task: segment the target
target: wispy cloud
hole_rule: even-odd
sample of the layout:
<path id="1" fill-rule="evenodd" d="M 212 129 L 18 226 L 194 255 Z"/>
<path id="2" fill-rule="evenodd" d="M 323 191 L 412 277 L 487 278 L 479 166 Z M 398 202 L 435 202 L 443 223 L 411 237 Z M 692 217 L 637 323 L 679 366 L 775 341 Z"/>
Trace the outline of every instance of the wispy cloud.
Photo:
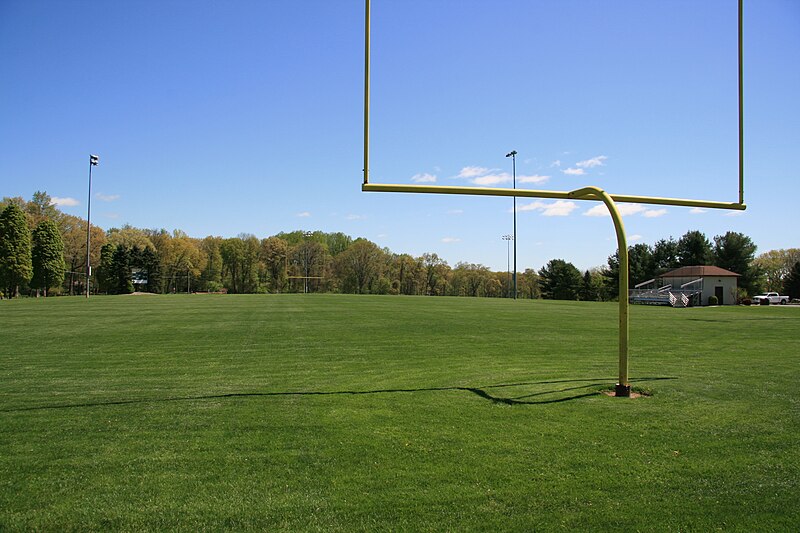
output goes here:
<path id="1" fill-rule="evenodd" d="M 435 183 L 437 180 L 437 176 L 427 173 L 420 173 L 411 177 L 411 181 L 417 183 Z"/>
<path id="2" fill-rule="evenodd" d="M 663 216 L 667 214 L 667 209 L 662 208 L 660 209 L 647 209 L 642 213 L 644 217 L 649 218 L 655 218 Z"/>
<path id="3" fill-rule="evenodd" d="M 567 169 L 560 171 L 563 173 L 567 175 L 574 175 L 576 176 L 581 175 L 585 175 L 585 170 L 582 168 L 567 168 Z"/>
<path id="4" fill-rule="evenodd" d="M 726 215 L 723 216 L 731 217 L 735 217 L 742 216 L 746 213 L 743 211 L 730 211 L 724 214 Z"/>
<path id="5" fill-rule="evenodd" d="M 60 207 L 67 207 L 80 205 L 80 202 L 76 199 L 69 197 L 51 197 L 51 204 Z"/>
<path id="6" fill-rule="evenodd" d="M 630 242 L 635 242 L 640 240 L 644 237 L 643 236 L 639 234 L 635 234 L 630 236 L 629 236 L 627 240 Z"/>
<path id="7" fill-rule="evenodd" d="M 459 179 L 466 179 L 475 185 L 484 186 L 492 186 L 511 183 L 513 182 L 513 174 L 506 172 L 501 172 L 497 169 L 491 169 L 484 167 L 471 166 L 462 168 L 458 175 L 454 178 Z M 536 184 L 543 183 L 550 179 L 550 176 L 544 176 L 536 174 L 534 175 L 517 175 L 516 179 L 518 183 L 524 184 L 527 183 L 532 183 Z"/>
<path id="8" fill-rule="evenodd" d="M 307 211 L 303 211 L 305 212 L 300 212 L 296 214 L 296 216 L 302 218 L 311 217 L 311 213 Z"/>
<path id="9" fill-rule="evenodd" d="M 347 221 L 348 220 L 361 220 L 367 218 L 363 215 L 353 214 L 349 214 L 345 217 Z"/>
<path id="10" fill-rule="evenodd" d="M 550 165 L 551 169 L 553 167 L 560 167 L 561 165 L 561 161 L 559 160 L 554 160 Z"/>
<path id="11" fill-rule="evenodd" d="M 103 214 L 106 218 L 113 219 L 117 219 L 121 216 L 117 213 L 113 212 L 107 212 Z"/>
<path id="12" fill-rule="evenodd" d="M 115 194 L 117 195 L 109 195 L 101 193 L 97 193 L 96 198 L 101 201 L 107 202 L 111 202 L 119 199 L 121 195 Z"/>
<path id="13" fill-rule="evenodd" d="M 697 214 L 702 214 L 708 212 L 706 211 L 708 210 L 697 207 L 694 207 L 689 210 L 689 213 L 694 215 Z"/>
<path id="14" fill-rule="evenodd" d="M 484 175 L 492 172 L 492 170 L 484 167 L 469 166 L 467 167 L 463 167 L 459 173 L 456 177 L 461 178 L 469 179 Z"/>
<path id="15" fill-rule="evenodd" d="M 617 208 L 622 216 L 630 216 L 640 214 L 647 218 L 654 218 L 663 216 L 667 214 L 667 209 L 650 209 L 643 204 L 629 203 L 617 203 Z M 611 216 L 605 204 L 598 204 L 585 212 L 583 216 L 591 216 L 596 217 Z"/>
<path id="16" fill-rule="evenodd" d="M 461 241 L 461 239 L 460 238 L 452 237 L 445 237 L 441 239 L 442 244 L 443 243 L 456 243 Z"/>
<path id="17" fill-rule="evenodd" d="M 598 166 L 604 166 L 604 162 L 607 158 L 607 156 L 601 155 L 587 160 L 581 161 L 576 163 L 576 166 L 582 168 L 592 168 Z"/>
<path id="18" fill-rule="evenodd" d="M 464 213 L 463 209 L 451 209 L 447 211 L 448 216 L 449 215 L 459 215 Z"/>
<path id="19" fill-rule="evenodd" d="M 490 174 L 473 178 L 470 181 L 475 184 L 483 186 L 496 185 L 504 183 L 509 183 L 513 180 L 511 174 L 505 173 L 498 174 Z"/>
<path id="20" fill-rule="evenodd" d="M 568 216 L 578 207 L 575 202 L 563 200 L 557 200 L 553 202 L 547 202 L 540 200 L 536 200 L 529 204 L 518 206 L 517 211 L 541 211 L 542 216 Z"/>
<path id="21" fill-rule="evenodd" d="M 551 176 L 535 175 L 524 175 L 516 177 L 519 183 L 533 183 L 537 184 L 539 183 L 543 183 L 549 180 Z"/>

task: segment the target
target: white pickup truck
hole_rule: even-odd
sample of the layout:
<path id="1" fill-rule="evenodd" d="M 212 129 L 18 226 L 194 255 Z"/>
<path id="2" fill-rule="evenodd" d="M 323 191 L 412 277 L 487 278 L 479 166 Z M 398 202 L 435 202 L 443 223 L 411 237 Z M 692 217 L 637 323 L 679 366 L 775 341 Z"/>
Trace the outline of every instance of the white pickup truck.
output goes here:
<path id="1" fill-rule="evenodd" d="M 775 292 L 769 292 L 753 297 L 752 300 L 753 304 L 761 304 L 765 300 L 769 302 L 769 304 L 780 304 L 782 305 L 787 304 L 790 298 L 787 296 L 782 296 Z"/>

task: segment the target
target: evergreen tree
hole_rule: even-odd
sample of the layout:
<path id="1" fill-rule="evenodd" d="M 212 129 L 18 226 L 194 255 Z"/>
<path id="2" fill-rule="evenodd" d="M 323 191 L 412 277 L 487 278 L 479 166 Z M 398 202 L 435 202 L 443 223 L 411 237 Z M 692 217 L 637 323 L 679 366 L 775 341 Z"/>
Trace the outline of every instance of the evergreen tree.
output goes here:
<path id="1" fill-rule="evenodd" d="M 677 241 L 677 255 L 679 266 L 697 266 L 708 265 L 712 258 L 712 250 L 710 242 L 702 232 L 696 230 L 688 232 Z"/>
<path id="2" fill-rule="evenodd" d="M 57 226 L 52 220 L 46 219 L 39 223 L 33 233 L 32 254 L 32 261 L 33 275 L 31 283 L 32 287 L 43 290 L 45 298 L 51 287 L 60 285 L 63 281 L 66 268 L 63 255 L 63 242 Z"/>
<path id="3" fill-rule="evenodd" d="M 750 294 L 756 294 L 759 290 L 760 272 L 754 260 L 757 247 L 748 236 L 741 233 L 729 231 L 723 235 L 714 237 L 713 261 L 714 265 L 731 271 L 740 275 L 738 285 Z"/>
<path id="4" fill-rule="evenodd" d="M 543 298 L 562 300 L 577 300 L 579 293 L 583 284 L 583 277 L 580 272 L 573 264 L 560 259 L 555 259 L 548 262 L 548 264 L 539 271 L 541 289 Z"/>
<path id="5" fill-rule="evenodd" d="M 111 263 L 112 279 L 112 294 L 129 294 L 133 292 L 133 287 L 130 260 L 130 253 L 126 247 L 122 245 L 118 245 L 114 251 Z"/>
<path id="6" fill-rule="evenodd" d="M 113 271 L 113 258 L 116 247 L 112 244 L 106 244 L 101 247 L 100 258 L 100 265 L 97 271 L 97 279 L 100 291 L 109 294 L 114 294 Z"/>
<path id="7" fill-rule="evenodd" d="M 800 262 L 796 262 L 793 267 L 784 283 L 784 291 L 791 299 L 800 298 Z"/>
<path id="8" fill-rule="evenodd" d="M 20 285 L 26 283 L 31 279 L 32 271 L 31 240 L 27 217 L 16 203 L 9 203 L 0 215 L 0 286 L 6 297 L 11 298 L 18 295 Z"/>

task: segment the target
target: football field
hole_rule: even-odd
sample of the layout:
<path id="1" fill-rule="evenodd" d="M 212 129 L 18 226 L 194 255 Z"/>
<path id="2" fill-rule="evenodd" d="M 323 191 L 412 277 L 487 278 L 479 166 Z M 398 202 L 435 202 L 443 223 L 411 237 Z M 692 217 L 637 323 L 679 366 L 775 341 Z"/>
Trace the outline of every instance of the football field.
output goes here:
<path id="1" fill-rule="evenodd" d="M 787 306 L 676 309 L 638 306 L 631 307 L 630 377 L 639 399 L 609 398 L 617 373 L 617 303 L 605 303 L 426 297 L 295 295 L 199 295 L 26 299 L 0 303 L 0 530 L 169 530 L 356 531 L 391 530 L 472 531 L 592 530 L 693 531 L 725 530 L 794 531 L 800 529 L 800 309 Z"/>

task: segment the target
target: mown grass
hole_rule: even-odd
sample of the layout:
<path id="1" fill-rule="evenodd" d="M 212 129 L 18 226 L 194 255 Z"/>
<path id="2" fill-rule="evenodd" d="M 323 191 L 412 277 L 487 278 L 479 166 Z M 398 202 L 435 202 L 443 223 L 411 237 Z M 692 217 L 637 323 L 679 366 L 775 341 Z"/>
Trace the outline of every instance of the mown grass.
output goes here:
<path id="1" fill-rule="evenodd" d="M 195 296 L 62 298 L 0 302 L 0 530 L 453 530 L 594 530 L 689 531 L 728 530 L 793 531 L 800 529 L 800 309 L 782 307 L 677 309 L 633 307 L 631 325 L 631 373 L 633 385 L 653 395 L 633 400 L 602 395 L 616 378 L 616 305 L 597 303 L 317 295 Z"/>

